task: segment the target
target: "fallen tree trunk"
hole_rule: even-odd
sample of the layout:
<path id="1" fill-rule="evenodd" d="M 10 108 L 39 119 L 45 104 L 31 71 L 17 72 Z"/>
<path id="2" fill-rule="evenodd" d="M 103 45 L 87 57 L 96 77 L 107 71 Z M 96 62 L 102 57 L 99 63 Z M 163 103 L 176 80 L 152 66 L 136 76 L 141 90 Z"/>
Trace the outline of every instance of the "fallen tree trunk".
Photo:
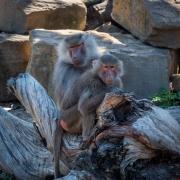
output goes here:
<path id="1" fill-rule="evenodd" d="M 65 133 L 63 139 L 62 157 L 60 167 L 61 173 L 68 175 L 60 179 L 66 180 L 74 178 L 81 179 L 141 179 L 145 178 L 154 179 L 170 179 L 180 177 L 180 158 L 179 154 L 180 150 L 180 126 L 174 118 L 166 111 L 153 105 L 149 101 L 143 100 L 138 101 L 130 95 L 119 91 L 108 94 L 99 108 L 97 114 L 99 120 L 90 137 L 85 150 L 78 149 L 81 142 L 81 136 Z M 51 153 L 52 147 L 52 136 L 56 119 L 59 117 L 56 106 L 52 100 L 47 94 L 44 88 L 33 78 L 28 74 L 22 74 L 16 78 L 11 79 L 8 83 L 9 87 L 32 116 L 39 130 L 40 136 L 36 131 L 31 122 L 26 122 L 0 109 L 0 146 L 1 150 L 0 159 L 0 166 L 8 172 L 13 174 L 19 179 L 44 179 L 48 176 L 53 174 L 53 158 Z M 43 137 L 47 143 L 47 148 L 43 145 L 42 141 Z"/>
<path id="2" fill-rule="evenodd" d="M 45 179 L 45 177 L 49 175 L 53 175 L 53 166 L 52 162 L 53 158 L 52 154 L 45 148 L 38 133 L 34 130 L 33 124 L 20 119 L 12 115 L 1 108 L 0 109 L 0 152 L 1 150 L 0 157 L 0 166 L 5 170 L 10 173 L 15 175 L 19 179 Z"/>

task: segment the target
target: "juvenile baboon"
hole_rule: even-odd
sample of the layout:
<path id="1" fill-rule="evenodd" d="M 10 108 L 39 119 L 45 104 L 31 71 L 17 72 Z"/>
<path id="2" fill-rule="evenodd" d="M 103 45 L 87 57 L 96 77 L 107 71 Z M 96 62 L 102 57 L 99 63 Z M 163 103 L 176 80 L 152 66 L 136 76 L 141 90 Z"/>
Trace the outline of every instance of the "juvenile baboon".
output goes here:
<path id="1" fill-rule="evenodd" d="M 92 69 L 91 69 L 86 72 L 78 79 L 74 85 L 74 87 L 72 87 L 71 92 L 68 97 L 69 99 L 64 104 L 64 108 L 62 112 L 62 114 L 67 113 L 65 112 L 70 110 L 68 108 L 78 103 L 78 111 L 80 112 L 82 124 L 82 133 L 83 141 L 85 142 L 88 138 L 95 124 L 96 114 L 96 110 L 97 108 L 103 100 L 105 96 L 106 93 L 112 91 L 113 88 L 122 88 L 122 84 L 121 77 L 123 74 L 123 65 L 121 61 L 117 59 L 112 55 L 108 54 L 103 54 L 99 59 L 94 61 Z M 66 121 L 66 119 L 63 120 Z"/>
<path id="2" fill-rule="evenodd" d="M 69 96 L 76 80 L 80 78 L 82 74 L 90 68 L 93 60 L 99 58 L 100 54 L 98 50 L 97 45 L 93 37 L 88 33 L 77 33 L 66 38 L 59 44 L 57 49 L 58 53 L 58 60 L 55 66 L 53 75 L 54 95 L 55 100 L 56 99 L 57 103 L 60 113 L 60 118 L 57 122 L 56 128 L 54 134 L 54 152 L 55 174 L 56 178 L 60 176 L 59 167 L 59 159 L 60 155 L 61 139 L 63 131 L 62 129 L 72 133 L 81 133 L 81 125 L 80 114 L 77 108 L 78 101 L 71 107 L 69 106 L 68 112 L 63 114 L 62 117 L 62 112 L 65 102 L 69 101 Z M 63 120 L 66 119 L 66 121 Z"/>

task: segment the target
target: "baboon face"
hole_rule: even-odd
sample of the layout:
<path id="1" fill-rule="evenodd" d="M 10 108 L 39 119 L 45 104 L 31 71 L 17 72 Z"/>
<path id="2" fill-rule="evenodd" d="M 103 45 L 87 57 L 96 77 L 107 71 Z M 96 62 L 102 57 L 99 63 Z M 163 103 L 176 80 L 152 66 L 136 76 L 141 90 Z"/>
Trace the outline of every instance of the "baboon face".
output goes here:
<path id="1" fill-rule="evenodd" d="M 66 38 L 65 41 L 68 51 L 70 59 L 71 59 L 73 65 L 76 66 L 82 66 L 86 64 L 87 55 L 86 51 L 87 51 L 85 35 L 81 33 L 78 34 L 74 35 L 73 35 L 69 37 Z"/>
<path id="2" fill-rule="evenodd" d="M 76 66 L 80 66 L 84 64 L 86 53 L 86 49 L 83 42 L 81 42 L 77 44 L 69 47 L 69 54 L 72 60 L 72 63 Z"/>
<path id="3" fill-rule="evenodd" d="M 99 75 L 103 82 L 108 85 L 113 85 L 115 80 L 116 80 L 117 76 L 117 69 L 115 65 L 113 64 L 102 64 L 102 65 L 99 71 Z"/>
<path id="4" fill-rule="evenodd" d="M 94 66 L 94 70 L 98 75 L 103 82 L 107 85 L 110 86 L 114 84 L 120 77 L 123 73 L 123 66 L 121 61 L 116 58 L 112 55 L 108 54 L 104 54 L 98 61 L 95 61 Z"/>

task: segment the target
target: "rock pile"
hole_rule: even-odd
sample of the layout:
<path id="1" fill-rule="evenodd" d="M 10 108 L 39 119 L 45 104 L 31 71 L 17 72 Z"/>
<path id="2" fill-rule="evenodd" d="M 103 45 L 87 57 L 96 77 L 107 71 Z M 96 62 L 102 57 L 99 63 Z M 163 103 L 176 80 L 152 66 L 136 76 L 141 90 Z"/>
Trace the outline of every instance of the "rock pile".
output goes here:
<path id="1" fill-rule="evenodd" d="M 125 74 L 123 81 L 124 87 L 127 91 L 131 91 L 135 93 L 138 97 L 149 97 L 153 95 L 157 92 L 162 88 L 168 88 L 168 69 L 169 63 L 171 59 L 170 51 L 166 49 L 161 49 L 157 48 L 144 44 L 140 41 L 136 39 L 130 34 L 123 34 L 119 32 L 107 33 L 100 32 L 94 31 L 89 31 L 95 38 L 98 44 L 100 51 L 109 51 L 124 62 Z M 31 42 L 32 46 L 32 51 L 30 60 L 27 69 L 27 71 L 33 75 L 49 92 L 49 94 L 52 94 L 52 89 L 51 78 L 54 64 L 57 60 L 56 47 L 59 42 L 65 37 L 77 32 L 78 31 L 66 30 L 49 31 L 47 30 L 33 30 L 30 35 Z"/>
<path id="2" fill-rule="evenodd" d="M 0 11 L 0 32 L 2 32 L 0 35 L 0 101 L 9 101 L 15 99 L 12 95 L 8 94 L 6 87 L 6 82 L 11 76 L 15 76 L 21 72 L 25 71 L 30 56 L 31 50 L 30 52 L 31 47 L 29 42 L 29 38 L 28 34 L 30 30 L 37 28 L 54 29 L 75 29 L 84 30 L 86 23 L 86 16 L 87 10 L 85 4 L 80 0 L 42 0 L 14 0 L 16 1 L 8 0 L 2 0 L 0 3 L 1 10 Z"/>
<path id="3" fill-rule="evenodd" d="M 36 28 L 55 29 L 78 29 L 83 30 L 85 26 L 86 22 L 86 8 L 84 4 L 79 0 L 68 1 L 64 0 L 21 0 L 17 1 L 7 0 L 2 0 L 0 3 L 1 10 L 0 13 L 0 30 L 3 31 L 13 33 L 23 33 L 21 34 L 27 33 L 31 30 Z"/>
<path id="4" fill-rule="evenodd" d="M 9 0 L 1 0 L 0 5 L 1 9 L 0 14 L 0 47 L 0 68 L 1 72 L 0 79 L 0 101 L 9 101 L 15 98 L 9 95 L 5 86 L 5 82 L 9 77 L 25 71 L 27 65 L 27 71 L 37 78 L 51 93 L 51 76 L 54 64 L 57 60 L 56 45 L 60 42 L 63 37 L 76 32 L 69 30 L 62 30 L 62 29 L 91 30 L 97 28 L 97 32 L 91 32 L 97 41 L 101 51 L 108 50 L 124 62 L 125 71 L 125 75 L 123 79 L 125 90 L 134 92 L 137 97 L 150 97 L 158 92 L 163 88 L 168 89 L 169 85 L 169 78 L 171 77 L 172 81 L 176 83 L 180 81 L 173 81 L 174 73 L 178 72 L 180 61 L 180 5 L 172 0 L 161 1 L 161 0 L 154 1 L 148 0 L 135 1 L 129 0 L 125 1 L 121 0 L 58 0 L 18 0 L 13 1 Z M 111 20 L 116 26 L 112 26 L 110 23 L 101 25 L 101 24 Z M 47 30 L 33 30 L 37 28 L 49 29 Z M 30 34 L 30 41 L 28 41 L 30 29 L 32 31 Z"/>
<path id="5" fill-rule="evenodd" d="M 114 0 L 114 4 L 112 13 L 112 17 L 114 21 L 115 21 L 125 28 L 138 38 L 154 46 L 162 47 L 171 48 L 175 49 L 180 48 L 180 5 L 173 0 L 158 0 L 154 1 L 150 0 L 143 0 L 137 1 L 129 0 L 123 1 L 125 0 Z"/>
<path id="6" fill-rule="evenodd" d="M 180 80 L 177 80 L 178 75 L 171 75 L 173 74 L 180 73 L 180 14 L 180 3 L 175 0 L 158 0 L 154 1 L 150 0 L 140 0 L 136 1 L 130 0 L 114 0 L 113 8 L 112 13 L 112 19 L 117 23 L 122 26 L 145 43 L 148 43 L 154 46 L 168 48 L 173 49 L 172 54 L 172 59 L 170 62 L 170 77 L 173 83 L 173 88 L 176 90 L 180 90 Z"/>

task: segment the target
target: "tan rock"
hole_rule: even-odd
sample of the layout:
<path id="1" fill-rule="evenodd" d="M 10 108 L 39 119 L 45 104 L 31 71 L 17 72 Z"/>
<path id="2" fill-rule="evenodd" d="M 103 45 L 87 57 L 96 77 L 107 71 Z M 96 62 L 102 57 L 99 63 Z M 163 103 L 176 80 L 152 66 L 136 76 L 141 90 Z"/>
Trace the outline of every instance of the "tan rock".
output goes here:
<path id="1" fill-rule="evenodd" d="M 129 34 L 115 33 L 102 33 L 94 31 L 90 31 L 95 38 L 98 44 L 101 51 L 109 51 L 124 62 L 125 74 L 123 78 L 124 88 L 127 91 L 133 91 L 139 97 L 149 97 L 157 93 L 162 88 L 168 88 L 169 79 L 168 78 L 168 68 L 169 62 L 171 58 L 169 50 L 157 48 L 150 46 L 144 44 L 130 35 Z M 40 81 L 47 90 L 51 96 L 53 91 L 51 82 L 54 63 L 56 62 L 57 58 L 56 50 L 55 49 L 57 45 L 61 40 L 63 38 L 69 35 L 79 31 L 65 30 L 54 31 L 40 30 L 33 30 L 30 35 L 31 42 L 32 46 L 32 51 L 31 58 L 28 64 L 27 72 L 30 72 L 36 79 Z"/>
<path id="2" fill-rule="evenodd" d="M 29 36 L 18 35 L 14 34 L 9 34 L 1 33 L 0 36 L 0 101 L 7 101 L 14 100 L 15 98 L 12 94 L 8 93 L 6 86 L 6 83 L 9 78 L 18 74 L 25 71 L 29 59 L 30 53 L 30 47 L 29 40 Z"/>
<path id="3" fill-rule="evenodd" d="M 142 40 L 151 44 L 155 46 L 173 48 L 180 48 L 180 5 L 173 0 L 135 0 L 137 1 L 131 0 L 114 0 L 112 16 L 113 20 L 115 21 L 128 30 L 134 35 Z"/>
<path id="4" fill-rule="evenodd" d="M 8 0 L 1 0 L 0 3 L 1 10 L 0 11 L 0 29 L 1 31 L 17 33 L 25 33 L 31 30 L 36 28 L 55 29 L 76 29 L 83 30 L 85 26 L 86 22 L 86 8 L 84 4 L 81 0 L 24 0 L 20 0 L 16 1 Z"/>

